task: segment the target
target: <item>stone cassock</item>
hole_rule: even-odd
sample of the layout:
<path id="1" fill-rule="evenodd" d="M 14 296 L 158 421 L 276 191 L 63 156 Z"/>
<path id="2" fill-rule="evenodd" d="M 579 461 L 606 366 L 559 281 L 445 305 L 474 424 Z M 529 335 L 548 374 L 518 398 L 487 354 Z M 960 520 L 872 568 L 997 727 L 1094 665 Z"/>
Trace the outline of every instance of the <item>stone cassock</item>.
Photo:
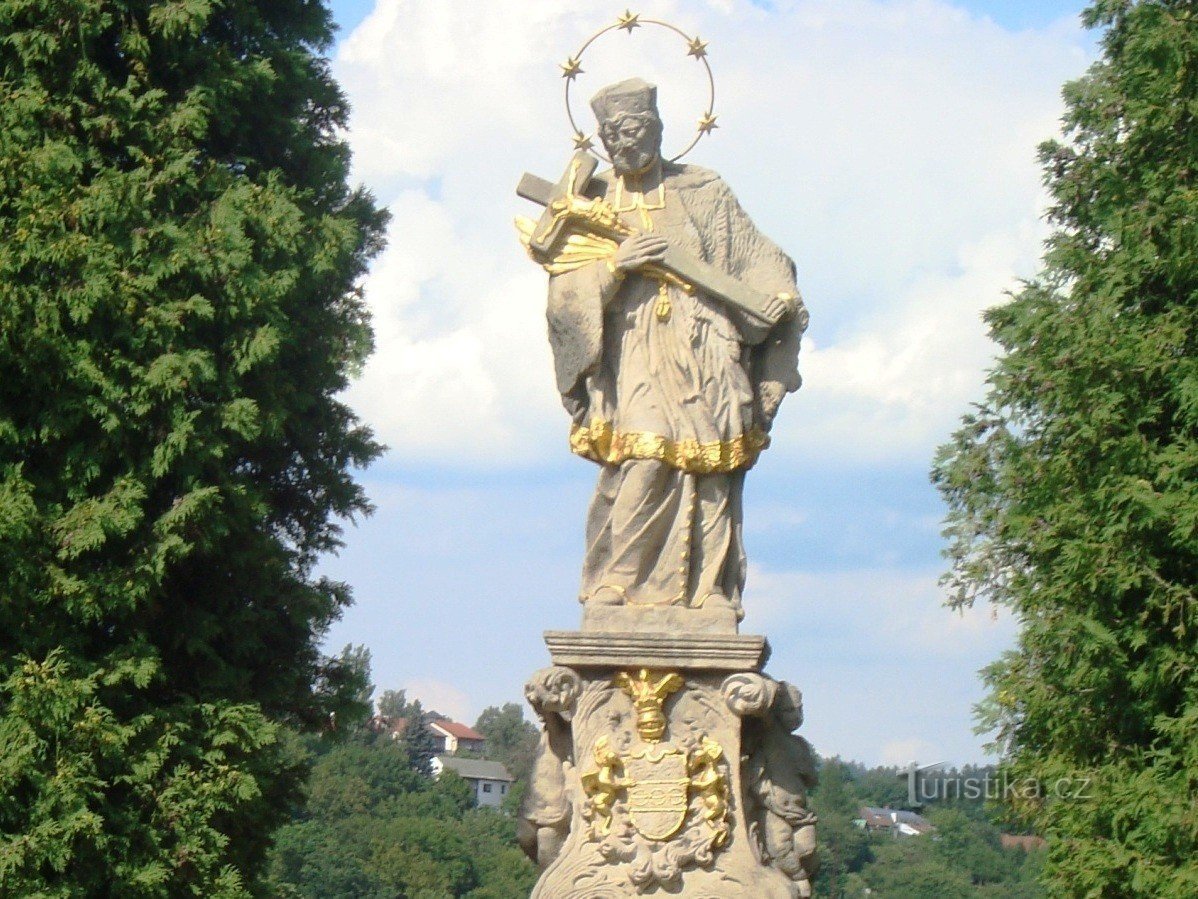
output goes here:
<path id="1" fill-rule="evenodd" d="M 588 520 L 581 597 L 584 603 L 739 607 L 745 576 L 741 504 L 744 475 L 763 448 L 782 395 L 799 387 L 797 357 L 806 315 L 798 299 L 793 262 L 753 225 L 722 178 L 707 169 L 665 162 L 660 155 L 661 130 L 654 87 L 636 78 L 605 89 L 592 102 L 614 168 L 600 177 L 606 201 L 632 235 L 611 258 L 551 275 L 547 315 L 558 388 L 574 421 L 570 440 L 573 451 L 602 465 Z M 653 270 L 667 243 L 676 251 L 691 254 L 793 307 L 773 329 L 763 329 L 724 302 Z"/>
<path id="2" fill-rule="evenodd" d="M 655 87 L 635 78 L 604 89 L 591 101 L 613 169 L 594 175 L 594 160 L 580 153 L 556 190 L 539 178 L 521 194 L 548 207 L 539 224 L 521 223 L 525 246 L 549 272 L 548 323 L 559 391 L 572 418 L 571 449 L 601 466 L 587 521 L 580 630 L 546 632 L 553 665 L 534 674 L 525 695 L 545 727 L 519 820 L 520 843 L 543 870 L 533 899 L 597 899 L 664 894 L 700 899 L 751 896 L 781 899 L 809 896 L 815 868 L 814 819 L 807 806 L 807 789 L 815 782 L 814 753 L 796 731 L 802 718 L 799 690 L 761 673 L 770 651 L 764 637 L 738 633 L 745 574 L 741 504 L 744 474 L 764 448 L 781 399 L 800 385 L 796 359 L 807 316 L 797 293 L 793 263 L 753 225 L 723 181 L 713 171 L 663 161 Z"/>

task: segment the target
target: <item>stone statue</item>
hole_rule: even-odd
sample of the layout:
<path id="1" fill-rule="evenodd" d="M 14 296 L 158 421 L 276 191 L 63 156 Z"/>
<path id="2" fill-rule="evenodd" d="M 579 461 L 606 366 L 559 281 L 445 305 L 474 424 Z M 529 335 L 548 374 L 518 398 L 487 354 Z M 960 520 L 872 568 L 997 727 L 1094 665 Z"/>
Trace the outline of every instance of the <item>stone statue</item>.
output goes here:
<path id="1" fill-rule="evenodd" d="M 754 724 L 746 723 L 742 749 L 746 757 L 747 812 L 754 821 L 759 853 L 765 862 L 783 873 L 794 882 L 796 895 L 804 898 L 812 896 L 812 882 L 818 869 L 815 834 L 816 817 L 808 808 L 808 791 L 817 782 L 815 756 L 807 741 L 793 733 L 802 725 L 802 698 L 797 688 L 785 682 L 773 682 L 768 692 L 772 699 Z"/>
<path id="2" fill-rule="evenodd" d="M 601 467 L 587 522 L 580 630 L 545 632 L 553 665 L 532 675 L 525 695 L 543 724 L 540 747 L 517 820 L 521 845 L 543 870 L 530 899 L 616 899 L 667 894 L 683 899 L 752 896 L 762 899 L 809 897 L 815 868 L 815 820 L 806 799 L 816 773 L 811 747 L 793 732 L 802 721 L 799 691 L 762 673 L 770 652 L 765 637 L 738 633 L 746 564 L 742 540 L 742 480 L 763 449 L 784 395 L 798 388 L 797 356 L 807 320 L 790 259 L 755 227 L 725 183 L 714 172 L 663 158 L 656 87 L 635 77 L 601 89 L 591 103 L 611 168 L 599 173 L 590 138 L 575 129 L 575 153 L 558 184 L 525 174 L 516 193 L 545 207 L 538 220 L 517 219 L 524 246 L 549 274 L 547 317 L 558 391 L 571 418 L 570 448 Z M 582 70 L 581 55 L 599 36 L 650 25 L 682 36 L 712 88 L 694 143 L 714 126 L 714 86 L 703 40 L 628 10 L 563 64 L 568 112 L 571 82 Z"/>
<path id="3" fill-rule="evenodd" d="M 537 671 L 525 686 L 525 697 L 543 723 L 539 747 L 517 822 L 519 843 L 529 857 L 544 869 L 556 859 L 569 833 L 572 804 L 567 791 L 566 776 L 573 767 L 570 722 L 579 689 L 578 676 L 568 668 L 555 666 Z"/>
<path id="4" fill-rule="evenodd" d="M 725 183 L 710 170 L 667 162 L 661 156 L 662 129 L 654 85 L 632 78 L 602 89 L 592 101 L 601 139 L 614 166 L 581 186 L 596 195 L 579 203 L 576 193 L 566 198 L 620 240 L 601 241 L 593 254 L 579 252 L 586 234 L 570 234 L 556 254 L 535 254 L 551 273 L 547 314 L 558 388 L 572 418 L 571 449 L 602 466 L 587 522 L 581 602 L 599 605 L 669 605 L 740 610 L 746 563 L 742 540 L 743 475 L 768 443 L 768 433 L 785 393 L 798 389 L 797 354 L 808 316 L 798 299 L 793 262 L 755 227 Z M 677 274 L 670 257 L 693 261 L 685 271 L 715 272 L 713 280 L 752 290 L 765 299 L 755 309 L 731 290 L 725 295 Z"/>

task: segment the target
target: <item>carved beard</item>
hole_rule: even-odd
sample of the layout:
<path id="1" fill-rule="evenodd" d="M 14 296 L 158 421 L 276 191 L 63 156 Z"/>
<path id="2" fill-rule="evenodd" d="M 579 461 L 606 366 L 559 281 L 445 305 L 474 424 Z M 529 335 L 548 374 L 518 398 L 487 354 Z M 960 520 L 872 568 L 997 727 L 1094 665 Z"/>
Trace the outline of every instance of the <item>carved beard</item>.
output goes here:
<path id="1" fill-rule="evenodd" d="M 655 147 L 646 146 L 640 141 L 617 141 L 607 147 L 608 153 L 612 160 L 615 171 L 621 175 L 629 175 L 642 174 L 652 167 L 659 157 L 659 150 Z"/>
<path id="2" fill-rule="evenodd" d="M 661 138 L 660 124 L 646 123 L 637 135 L 621 134 L 614 128 L 605 134 L 601 128 L 601 138 L 616 173 L 622 176 L 643 174 L 660 160 Z"/>

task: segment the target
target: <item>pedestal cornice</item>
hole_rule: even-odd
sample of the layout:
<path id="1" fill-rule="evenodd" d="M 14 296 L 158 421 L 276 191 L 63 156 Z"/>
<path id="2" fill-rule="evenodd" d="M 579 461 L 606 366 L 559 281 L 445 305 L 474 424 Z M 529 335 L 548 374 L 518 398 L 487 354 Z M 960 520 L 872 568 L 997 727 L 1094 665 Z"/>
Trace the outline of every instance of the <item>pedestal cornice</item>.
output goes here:
<path id="1" fill-rule="evenodd" d="M 554 664 L 577 668 L 652 668 L 715 671 L 760 671 L 768 660 L 770 649 L 766 637 L 758 635 L 716 634 L 684 634 L 602 631 L 546 631 L 544 637 Z"/>

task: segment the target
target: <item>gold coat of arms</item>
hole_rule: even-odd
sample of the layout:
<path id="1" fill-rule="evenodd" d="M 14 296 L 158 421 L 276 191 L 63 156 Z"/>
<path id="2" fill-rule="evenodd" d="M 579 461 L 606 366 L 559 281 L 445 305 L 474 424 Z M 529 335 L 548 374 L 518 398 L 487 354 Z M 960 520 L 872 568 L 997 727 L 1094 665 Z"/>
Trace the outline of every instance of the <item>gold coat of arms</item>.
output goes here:
<path id="1" fill-rule="evenodd" d="M 715 849 L 727 841 L 729 788 L 723 770 L 725 763 L 722 747 L 704 736 L 698 748 L 689 750 L 665 740 L 666 721 L 662 708 L 665 698 L 683 685 L 681 677 L 673 672 L 658 676 L 642 668 L 636 675 L 621 672 L 614 680 L 632 700 L 637 713 L 636 726 L 642 741 L 621 754 L 614 750 L 607 735 L 597 740 L 593 753 L 596 769 L 581 776 L 588 803 L 588 810 L 599 836 L 610 833 L 617 800 L 623 799 L 630 825 L 647 840 L 669 841 L 685 826 L 695 798 L 701 799 L 696 808 L 711 832 L 710 847 Z"/>

